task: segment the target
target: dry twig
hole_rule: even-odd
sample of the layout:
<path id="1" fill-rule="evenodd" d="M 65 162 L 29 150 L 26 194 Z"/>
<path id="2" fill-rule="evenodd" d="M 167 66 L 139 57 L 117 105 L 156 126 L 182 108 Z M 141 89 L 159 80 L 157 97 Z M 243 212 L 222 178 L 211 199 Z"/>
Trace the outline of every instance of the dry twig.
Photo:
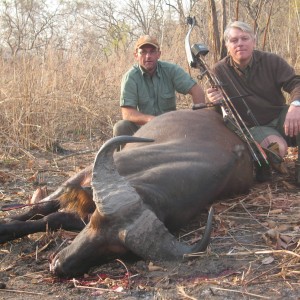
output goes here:
<path id="1" fill-rule="evenodd" d="M 267 297 L 251 293 L 245 292 L 246 291 L 241 291 L 230 289 L 221 288 L 215 287 L 211 287 L 211 289 L 223 291 L 231 292 L 240 294 L 249 296 L 256 297 L 262 299 L 272 299 L 269 297 Z"/>
<path id="2" fill-rule="evenodd" d="M 179 295 L 184 297 L 184 299 L 197 300 L 197 298 L 195 298 L 186 294 L 186 293 L 183 286 L 177 286 L 177 288 Z"/>

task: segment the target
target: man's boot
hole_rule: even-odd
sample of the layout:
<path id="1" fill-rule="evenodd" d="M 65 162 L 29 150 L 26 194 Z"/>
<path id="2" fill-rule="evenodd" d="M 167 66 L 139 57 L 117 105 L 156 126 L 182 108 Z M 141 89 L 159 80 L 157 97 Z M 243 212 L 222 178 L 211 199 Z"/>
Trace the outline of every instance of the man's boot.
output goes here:
<path id="1" fill-rule="evenodd" d="M 261 183 L 263 182 L 270 181 L 272 178 L 272 171 L 270 165 L 265 162 L 262 162 L 260 165 L 256 164 L 255 166 L 256 176 L 256 180 Z"/>
<path id="2" fill-rule="evenodd" d="M 268 150 L 271 150 L 267 152 L 268 162 L 269 160 L 270 164 L 274 170 L 281 174 L 288 174 L 288 170 L 286 165 L 283 159 L 279 154 L 279 146 L 277 142 L 273 142 L 275 143 L 271 143 L 268 147 Z"/>
<path id="3" fill-rule="evenodd" d="M 300 186 L 300 168 L 299 153 L 298 155 L 298 161 L 295 162 L 295 181 L 297 186 Z"/>

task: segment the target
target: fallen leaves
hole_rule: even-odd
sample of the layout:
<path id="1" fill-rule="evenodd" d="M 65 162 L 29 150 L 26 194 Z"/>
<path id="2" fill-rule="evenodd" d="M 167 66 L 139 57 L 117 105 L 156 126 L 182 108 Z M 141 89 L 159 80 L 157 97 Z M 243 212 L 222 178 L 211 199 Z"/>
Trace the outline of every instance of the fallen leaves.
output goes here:
<path id="1" fill-rule="evenodd" d="M 159 266 L 153 264 L 153 262 L 149 262 L 148 266 L 148 270 L 151 272 L 156 271 L 165 271 L 167 270 Z"/>
<path id="2" fill-rule="evenodd" d="M 274 260 L 275 260 L 273 256 L 269 256 L 267 257 L 263 259 L 262 259 L 261 263 L 264 265 L 270 264 L 274 262 Z"/>
<path id="3" fill-rule="evenodd" d="M 284 226 L 282 225 L 281 231 L 279 227 L 272 228 L 268 230 L 262 236 L 263 240 L 265 241 L 267 245 L 272 247 L 273 248 L 278 250 L 281 249 L 294 249 L 297 244 L 299 240 L 299 235 L 297 232 L 293 233 L 293 232 L 283 234 L 282 232 L 284 228 L 290 228 L 286 225 Z"/>
<path id="4" fill-rule="evenodd" d="M 38 187 L 34 192 L 29 202 L 29 204 L 34 204 L 39 202 L 48 195 L 48 191 L 46 186 L 42 186 L 44 187 Z"/>
<path id="5" fill-rule="evenodd" d="M 10 174 L 8 172 L 0 171 L 0 183 L 3 184 L 7 183 L 11 178 Z"/>
<path id="6" fill-rule="evenodd" d="M 295 190 L 296 186 L 292 184 L 291 184 L 288 182 L 283 180 L 282 183 L 285 189 L 285 190 L 290 191 Z"/>

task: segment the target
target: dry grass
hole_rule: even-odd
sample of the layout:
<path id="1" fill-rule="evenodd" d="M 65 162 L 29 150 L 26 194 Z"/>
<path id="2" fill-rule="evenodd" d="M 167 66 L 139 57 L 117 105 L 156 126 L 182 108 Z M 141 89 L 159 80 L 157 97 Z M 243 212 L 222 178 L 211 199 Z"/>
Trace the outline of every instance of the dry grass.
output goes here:
<path id="1" fill-rule="evenodd" d="M 38 149 L 42 150 L 51 149 L 57 142 L 76 141 L 83 139 L 97 139 L 103 141 L 111 137 L 113 124 L 121 117 L 119 107 L 120 85 L 122 75 L 135 63 L 131 50 L 114 54 L 105 60 L 101 52 L 97 53 L 86 48 L 82 53 L 63 53 L 58 50 L 50 50 L 43 56 L 34 56 L 22 54 L 15 58 L 5 59 L 0 60 L 1 87 L 0 92 L 0 140 L 1 144 L 0 154 L 4 158 L 26 153 L 31 149 Z M 169 59 L 177 63 L 181 60 L 183 67 L 186 67 L 183 43 L 178 43 L 180 50 L 176 49 L 176 55 L 170 58 L 172 53 L 169 48 L 164 51 L 161 59 Z M 179 96 L 179 108 L 190 107 L 190 98 Z M 183 42 L 182 31 L 175 38 Z"/>
<path id="2" fill-rule="evenodd" d="M 76 39 L 67 51 L 49 47 L 44 53 L 21 52 L 15 57 L 8 57 L 1 53 L 0 62 L 0 143 L 0 155 L 3 159 L 12 158 L 24 154 L 28 157 L 30 149 L 51 150 L 57 142 L 76 141 L 86 139 L 103 141 L 111 137 L 113 124 L 121 117 L 119 106 L 120 85 L 121 77 L 134 62 L 131 44 L 126 51 L 122 48 L 115 50 L 108 56 L 96 47 L 93 41 L 86 40 L 78 49 Z M 162 54 L 161 59 L 171 61 L 180 65 L 189 72 L 195 79 L 199 74 L 199 70 L 189 70 L 184 47 L 184 41 L 187 30 L 187 26 L 171 23 L 160 37 L 162 41 Z M 281 33 L 288 42 L 283 44 L 278 36 L 276 24 L 281 22 L 279 12 L 270 32 L 269 50 L 281 54 L 297 68 L 298 64 L 297 47 L 292 47 L 293 51 L 288 47 L 293 39 L 292 46 L 296 45 L 299 38 L 296 34 L 297 30 L 291 31 L 288 23 L 281 29 Z M 191 36 L 191 44 L 199 42 L 206 43 L 211 50 L 206 59 L 209 65 L 213 65 L 213 40 L 211 36 L 210 21 L 199 17 L 199 27 L 196 27 Z M 178 108 L 188 108 L 191 104 L 190 97 L 178 95 Z M 199 83 L 204 87 L 208 86 L 205 79 Z M 291 14 L 289 22 L 293 22 L 295 16 Z M 284 5 L 277 9 L 282 10 Z M 264 24 L 265 18 L 260 21 Z M 262 46 L 260 41 L 258 47 Z"/>
<path id="3" fill-rule="evenodd" d="M 104 139 L 108 138 L 113 123 L 118 114 L 114 108 L 118 108 L 116 82 L 120 80 L 123 70 L 114 69 L 114 72 L 108 72 L 108 65 L 100 65 L 98 56 L 87 61 L 83 60 L 79 61 L 75 58 L 57 58 L 57 53 L 53 53 L 44 61 L 38 58 L 28 57 L 21 57 L 12 67 L 8 62 L 2 61 L 1 72 L 2 83 L 1 92 L 1 134 L 2 150 L 7 153 L 12 152 L 18 148 L 30 149 L 35 148 L 45 149 L 58 139 L 64 141 L 78 138 L 82 135 L 93 137 L 97 134 Z"/>

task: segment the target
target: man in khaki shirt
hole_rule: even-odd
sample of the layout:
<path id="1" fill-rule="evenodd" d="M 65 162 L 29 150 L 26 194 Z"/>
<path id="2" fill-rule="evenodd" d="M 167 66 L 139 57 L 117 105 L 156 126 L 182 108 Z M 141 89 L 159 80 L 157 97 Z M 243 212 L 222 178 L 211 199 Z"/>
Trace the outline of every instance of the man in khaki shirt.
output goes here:
<path id="1" fill-rule="evenodd" d="M 183 94 L 191 94 L 193 102 L 195 106 L 205 103 L 205 95 L 201 87 L 181 67 L 175 64 L 159 60 L 161 53 L 158 41 L 153 37 L 146 35 L 140 37 L 136 43 L 134 50 L 134 55 L 137 65 L 133 66 L 123 77 L 121 85 L 121 92 L 120 103 L 122 114 L 122 119 L 114 125 L 113 136 L 126 135 L 132 135 L 137 131 L 139 127 L 145 124 L 157 116 L 167 112 L 176 110 L 176 92 Z"/>

